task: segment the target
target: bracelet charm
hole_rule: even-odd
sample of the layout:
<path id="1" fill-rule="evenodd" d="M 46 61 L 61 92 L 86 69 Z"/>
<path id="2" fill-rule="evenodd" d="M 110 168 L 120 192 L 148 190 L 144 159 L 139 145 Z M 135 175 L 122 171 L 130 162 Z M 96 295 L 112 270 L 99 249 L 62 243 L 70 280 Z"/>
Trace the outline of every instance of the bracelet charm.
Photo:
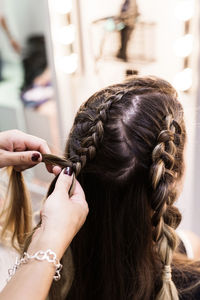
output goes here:
<path id="1" fill-rule="evenodd" d="M 49 249 L 45 251 L 40 250 L 38 251 L 33 255 L 31 255 L 26 252 L 25 251 L 23 255 L 20 259 L 16 258 L 16 261 L 13 267 L 14 268 L 12 268 L 8 270 L 9 278 L 8 280 L 15 274 L 20 265 L 28 263 L 31 260 L 35 259 L 39 261 L 43 261 L 46 260 L 54 265 L 55 269 L 55 273 L 54 277 L 53 277 L 55 281 L 58 281 L 61 277 L 60 272 L 62 268 L 62 265 L 57 258 L 55 252 L 53 252 L 53 251 Z"/>

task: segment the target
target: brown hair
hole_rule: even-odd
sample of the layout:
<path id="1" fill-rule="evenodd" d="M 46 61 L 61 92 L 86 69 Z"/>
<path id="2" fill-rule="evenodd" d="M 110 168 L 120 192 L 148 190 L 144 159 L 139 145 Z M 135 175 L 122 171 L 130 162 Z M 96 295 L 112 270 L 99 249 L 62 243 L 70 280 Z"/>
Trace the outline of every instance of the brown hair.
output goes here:
<path id="1" fill-rule="evenodd" d="M 96 299 L 134 300 L 143 299 L 178 299 L 178 293 L 176 287 L 170 277 L 172 260 L 177 243 L 177 238 L 174 231 L 181 221 L 181 216 L 178 210 L 174 205 L 177 195 L 176 189 L 183 173 L 183 153 L 186 135 L 182 107 L 177 98 L 177 93 L 169 83 L 156 77 L 144 77 L 134 76 L 124 83 L 111 86 L 95 94 L 85 103 L 81 107 L 76 117 L 66 147 L 63 160 L 54 156 L 43 155 L 43 161 L 64 167 L 72 166 L 85 192 L 90 209 L 88 217 L 83 227 L 72 242 L 71 247 L 75 271 L 73 283 L 67 298 L 71 300 Z M 50 299 L 62 299 L 57 286 L 53 287 L 50 294 Z M 54 190 L 56 178 L 51 185 L 48 195 Z"/>
<path id="2" fill-rule="evenodd" d="M 21 172 L 17 172 L 14 168 L 10 167 L 8 170 L 10 175 L 7 193 L 3 208 L 0 217 L 3 222 L 1 233 L 1 240 L 7 239 L 11 241 L 12 246 L 18 250 L 23 249 L 25 238 L 26 240 L 26 235 L 32 231 L 32 211 L 31 202 L 29 201 L 29 197 L 24 181 L 23 176 Z M 10 231 L 12 234 L 10 235 Z"/>

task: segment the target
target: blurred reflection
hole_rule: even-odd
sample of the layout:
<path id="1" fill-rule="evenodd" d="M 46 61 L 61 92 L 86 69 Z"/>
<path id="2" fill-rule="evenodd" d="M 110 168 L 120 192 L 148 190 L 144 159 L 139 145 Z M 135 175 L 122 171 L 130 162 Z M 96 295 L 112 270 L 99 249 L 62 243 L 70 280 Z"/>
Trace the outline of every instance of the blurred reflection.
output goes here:
<path id="1" fill-rule="evenodd" d="M 0 0 L 0 12 L 1 17 L 0 36 L 1 69 L 0 96 L 0 130 L 7 130 L 15 128 L 25 131 L 30 134 L 40 137 L 46 140 L 54 153 L 60 152 L 60 143 L 57 114 L 57 110 L 53 86 L 52 85 L 52 79 L 51 71 L 49 67 L 46 42 L 48 23 L 45 0 L 33 0 L 35 1 L 20 0 L 20 6 L 18 1 L 14 0 Z M 34 175 L 37 179 L 48 180 L 48 177 L 44 171 L 44 177 L 40 169 L 34 168 Z"/>
<path id="2" fill-rule="evenodd" d="M 121 12 L 119 17 L 121 20 L 122 24 L 122 28 L 120 32 L 121 39 L 120 42 L 120 47 L 117 57 L 125 61 L 127 61 L 127 51 L 128 43 L 130 39 L 132 33 L 135 27 L 135 25 L 137 18 L 139 15 L 138 8 L 136 0 L 125 0 L 121 8 Z"/>
<path id="3" fill-rule="evenodd" d="M 10 78 L 11 74 L 7 74 L 9 69 L 12 70 L 17 68 L 19 71 L 18 77 L 20 80 L 17 93 L 25 105 L 31 107 L 37 107 L 49 100 L 53 97 L 53 89 L 51 83 L 51 75 L 48 66 L 45 41 L 46 28 L 45 27 L 45 20 L 44 1 L 32 4 L 28 6 L 25 2 L 21 1 L 23 16 L 16 6 L 15 0 L 0 0 L 0 9 L 2 33 L 1 38 L 2 51 L 1 56 L 1 72 L 0 77 L 6 81 L 11 81 L 15 84 L 15 78 Z M 17 55 L 13 56 L 12 48 Z M 20 44 L 16 41 L 20 39 Z M 9 44 L 5 42 L 9 41 Z"/>
<path id="4" fill-rule="evenodd" d="M 27 41 L 26 50 L 24 54 L 23 62 L 24 74 L 24 82 L 22 88 L 22 92 L 21 97 L 26 106 L 37 107 L 49 100 L 53 97 L 53 89 L 51 83 L 51 74 L 50 70 L 48 66 L 46 50 L 45 44 L 45 40 L 44 36 L 40 35 L 35 35 L 28 38 Z"/>
<path id="5" fill-rule="evenodd" d="M 155 53 L 154 49 L 155 41 L 155 31 L 156 23 L 149 18 L 148 19 L 140 12 L 139 1 L 133 0 L 125 0 L 120 4 L 113 6 L 113 15 L 99 17 L 101 11 L 100 6 L 96 8 L 96 10 L 91 18 L 91 22 L 92 25 L 90 30 L 91 46 L 96 63 L 101 60 L 110 60 L 122 62 L 150 63 L 155 60 Z M 90 16 L 86 18 L 89 22 Z M 87 10 L 85 6 L 83 10 Z M 94 18 L 96 14 L 97 18 Z M 103 13 L 105 16 L 105 11 Z"/>
<path id="6" fill-rule="evenodd" d="M 1 28 L 4 32 L 6 36 L 9 41 L 11 46 L 16 53 L 20 53 L 21 48 L 19 44 L 15 39 L 12 34 L 10 29 L 9 28 L 8 23 L 6 19 L 5 12 L 5 7 L 4 0 L 0 0 L 0 24 Z M 3 61 L 2 63 L 2 55 L 0 51 L 0 81 L 4 80 L 3 79 L 2 74 Z"/>

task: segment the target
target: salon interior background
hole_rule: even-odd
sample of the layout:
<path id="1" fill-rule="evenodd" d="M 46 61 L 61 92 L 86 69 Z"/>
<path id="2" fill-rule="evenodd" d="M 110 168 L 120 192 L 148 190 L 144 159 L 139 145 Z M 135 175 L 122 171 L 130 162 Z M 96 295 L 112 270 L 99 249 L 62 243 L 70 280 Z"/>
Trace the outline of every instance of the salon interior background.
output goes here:
<path id="1" fill-rule="evenodd" d="M 61 154 L 76 111 L 80 104 L 99 88 L 123 80 L 127 70 L 136 70 L 140 75 L 151 74 L 163 77 L 171 82 L 179 91 L 181 101 L 185 108 L 188 131 L 188 144 L 186 158 L 187 173 L 183 191 L 178 204 L 183 214 L 183 227 L 194 231 L 200 234 L 199 214 L 200 210 L 200 188 L 198 183 L 200 166 L 199 155 L 200 151 L 199 106 L 199 0 L 193 0 L 137 0 L 139 14 L 135 21 L 128 47 L 128 59 L 125 61 L 116 57 L 119 49 L 120 36 L 123 25 L 120 21 L 120 10 L 123 0 L 89 0 L 85 1 L 77 0 L 27 0 L 4 0 L 5 15 L 12 33 L 21 46 L 21 55 L 16 54 L 12 49 L 4 32 L 0 29 L 0 50 L 3 63 L 3 74 L 4 80 L 0 82 L 0 130 L 18 128 L 46 139 L 55 153 Z M 34 37 L 42 43 L 42 38 L 45 37 L 46 55 L 46 64 L 37 61 L 39 70 L 37 75 L 47 71 L 43 77 L 42 87 L 38 87 L 33 81 L 24 87 L 25 62 L 28 55 L 32 56 L 31 44 L 26 41 L 29 37 Z M 26 174 L 34 200 L 40 199 L 46 190 L 46 184 L 50 179 L 41 166 Z"/>

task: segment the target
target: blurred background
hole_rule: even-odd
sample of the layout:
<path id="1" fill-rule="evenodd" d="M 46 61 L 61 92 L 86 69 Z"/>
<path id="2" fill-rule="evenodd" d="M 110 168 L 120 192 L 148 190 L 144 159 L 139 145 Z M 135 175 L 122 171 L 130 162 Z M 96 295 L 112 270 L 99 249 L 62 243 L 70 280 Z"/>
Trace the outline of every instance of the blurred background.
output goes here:
<path id="1" fill-rule="evenodd" d="M 179 97 L 185 109 L 185 114 L 188 133 L 188 141 L 186 157 L 186 167 L 187 171 L 183 191 L 179 200 L 178 205 L 183 215 L 182 227 L 200 234 L 200 223 L 199 219 L 200 211 L 200 158 L 200 113 L 199 109 L 200 97 L 199 73 L 200 67 L 199 58 L 200 54 L 199 43 L 199 23 L 200 13 L 198 0 L 136 0 L 84 0 L 0 0 L 0 131 L 16 128 L 46 139 L 55 154 L 62 155 L 67 137 L 77 110 L 81 103 L 87 99 L 92 93 L 109 84 L 120 82 L 128 76 L 134 74 L 160 76 L 172 83 L 179 92 Z M 26 177 L 36 210 L 38 204 L 45 194 L 51 178 L 42 166 L 37 166 L 34 170 L 28 171 Z"/>

